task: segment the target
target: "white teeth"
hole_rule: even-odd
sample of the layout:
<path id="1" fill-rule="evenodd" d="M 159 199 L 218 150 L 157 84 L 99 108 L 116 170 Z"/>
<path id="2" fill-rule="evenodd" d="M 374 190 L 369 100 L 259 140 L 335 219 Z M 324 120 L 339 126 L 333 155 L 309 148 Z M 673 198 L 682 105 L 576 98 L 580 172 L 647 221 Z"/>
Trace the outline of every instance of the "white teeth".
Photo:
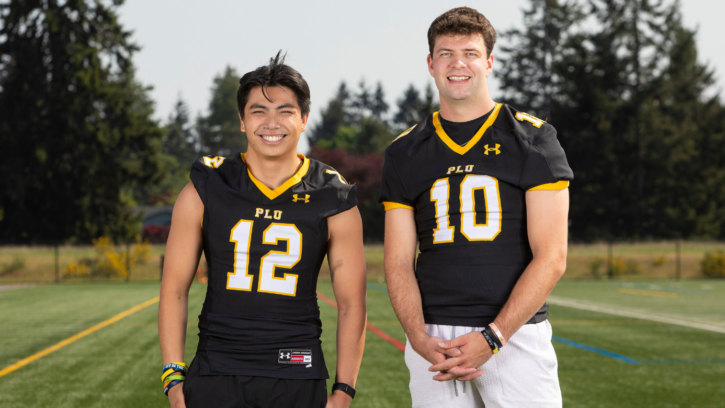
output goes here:
<path id="1" fill-rule="evenodd" d="M 262 138 L 267 141 L 274 142 L 280 141 L 283 137 L 284 136 L 278 135 L 262 135 Z"/>
<path id="2" fill-rule="evenodd" d="M 448 78 L 452 81 L 461 81 L 469 79 L 471 77 L 456 77 L 452 76 Z"/>

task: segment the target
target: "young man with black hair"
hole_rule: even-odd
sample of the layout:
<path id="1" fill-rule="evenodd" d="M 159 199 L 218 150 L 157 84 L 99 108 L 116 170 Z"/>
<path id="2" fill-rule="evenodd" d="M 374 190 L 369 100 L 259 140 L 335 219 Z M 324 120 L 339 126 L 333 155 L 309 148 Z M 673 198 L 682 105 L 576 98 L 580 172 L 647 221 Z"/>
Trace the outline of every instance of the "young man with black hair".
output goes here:
<path id="1" fill-rule="evenodd" d="M 270 63 L 242 76 L 237 98 L 241 129 L 248 137 L 248 152 L 230 157 L 202 157 L 193 164 L 189 183 L 181 192 L 174 207 L 171 229 L 167 244 L 159 310 L 159 335 L 164 366 L 161 380 L 172 407 L 271 407 L 348 407 L 355 392 L 354 388 L 363 352 L 365 329 L 365 267 L 360 216 L 356 206 L 355 188 L 329 166 L 297 154 L 297 143 L 307 124 L 310 102 L 309 86 L 297 71 L 286 65 L 279 54 Z M 327 254 L 338 308 L 336 385 L 328 398 L 325 380 L 328 376 L 320 344 L 321 324 L 315 289 L 320 267 Z M 199 319 L 199 346 L 189 368 L 183 361 L 187 322 L 188 292 L 203 249 L 210 270 L 206 297 Z"/>
<path id="2" fill-rule="evenodd" d="M 551 124 L 506 105 L 492 101 L 486 81 L 493 70 L 495 31 L 486 18 L 475 10 L 462 6 L 437 17 L 428 31 L 429 48 L 428 69 L 439 91 L 441 108 L 395 140 L 386 151 L 380 200 L 386 207 L 385 267 L 391 302 L 408 338 L 405 359 L 411 375 L 410 389 L 414 407 L 561 407 L 562 403 L 557 374 L 557 361 L 551 342 L 551 327 L 547 320 L 546 298 L 565 271 L 567 246 L 568 184 L 574 177 Z M 421 255 L 415 258 L 418 243 Z"/>

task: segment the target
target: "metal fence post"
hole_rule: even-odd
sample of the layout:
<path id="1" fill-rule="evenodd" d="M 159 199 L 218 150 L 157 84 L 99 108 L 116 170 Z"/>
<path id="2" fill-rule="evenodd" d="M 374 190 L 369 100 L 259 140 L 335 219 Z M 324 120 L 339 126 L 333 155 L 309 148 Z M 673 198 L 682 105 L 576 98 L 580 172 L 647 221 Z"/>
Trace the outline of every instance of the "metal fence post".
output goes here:
<path id="1" fill-rule="evenodd" d="M 59 265 L 59 247 L 57 243 L 54 245 L 55 255 L 55 283 L 59 283 L 61 279 Z"/>
<path id="2" fill-rule="evenodd" d="M 609 239 L 608 244 L 608 273 L 607 271 L 610 280 L 613 279 L 613 241 Z"/>
<path id="3" fill-rule="evenodd" d="M 131 270 L 130 265 L 130 243 L 126 242 L 126 263 L 127 273 L 126 282 L 130 281 Z"/>
<path id="4" fill-rule="evenodd" d="M 681 276 L 681 248 L 680 241 L 678 238 L 676 241 L 676 280 L 680 280 Z"/>

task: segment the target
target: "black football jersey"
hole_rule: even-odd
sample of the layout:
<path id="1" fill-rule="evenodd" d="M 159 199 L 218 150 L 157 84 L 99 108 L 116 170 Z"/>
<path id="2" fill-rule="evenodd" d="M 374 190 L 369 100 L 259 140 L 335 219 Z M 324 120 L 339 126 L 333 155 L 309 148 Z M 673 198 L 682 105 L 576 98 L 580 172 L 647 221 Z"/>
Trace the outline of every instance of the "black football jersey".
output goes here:
<path id="1" fill-rule="evenodd" d="M 302 163 L 296 174 L 277 189 L 271 190 L 255 178 L 245 163 L 243 153 L 230 158 L 204 156 L 193 164 L 190 177 L 204 205 L 203 224 L 203 247 L 209 271 L 207 293 L 199 320 L 199 342 L 197 351 L 201 375 L 241 375 L 293 379 L 327 379 L 328 375 L 320 345 L 321 325 L 316 289 L 319 270 L 327 251 L 328 235 L 327 218 L 356 206 L 355 187 L 350 185 L 332 168 L 320 162 L 300 156 Z"/>
<path id="2" fill-rule="evenodd" d="M 386 209 L 406 208 L 414 211 L 420 252 L 416 264 L 416 275 L 421 293 L 425 323 L 482 327 L 493 321 L 507 300 L 515 284 L 533 257 L 527 232 L 525 193 L 529 190 L 567 188 L 573 175 L 552 126 L 539 119 L 503 104 L 497 105 L 475 135 L 461 139 L 469 140 L 464 145 L 457 144 L 443 131 L 438 111 L 398 137 L 386 150 L 380 197 Z M 548 306 L 544 305 L 530 322 L 539 322 L 546 319 Z"/>

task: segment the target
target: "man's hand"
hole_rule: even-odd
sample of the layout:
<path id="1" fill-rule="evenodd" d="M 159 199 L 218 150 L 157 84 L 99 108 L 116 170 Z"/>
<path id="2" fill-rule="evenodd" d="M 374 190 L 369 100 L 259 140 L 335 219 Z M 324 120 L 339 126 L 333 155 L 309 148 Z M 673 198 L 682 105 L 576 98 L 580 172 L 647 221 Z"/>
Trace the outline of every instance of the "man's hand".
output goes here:
<path id="1" fill-rule="evenodd" d="M 352 399 L 348 394 L 344 392 L 339 390 L 335 390 L 327 399 L 326 408 L 346 408 L 350 406 Z"/>
<path id="2" fill-rule="evenodd" d="M 445 361 L 450 356 L 452 357 L 460 355 L 460 351 L 454 348 L 450 350 L 444 348 L 439 345 L 445 342 L 440 338 L 432 336 L 422 336 L 415 340 L 411 339 L 411 344 L 414 350 L 421 356 L 432 364 L 439 364 Z"/>
<path id="3" fill-rule="evenodd" d="M 186 408 L 185 401 L 183 393 L 183 382 L 173 387 L 168 391 L 168 395 L 171 408 Z"/>
<path id="4" fill-rule="evenodd" d="M 437 381 L 446 381 L 454 379 L 462 381 L 468 381 L 476 378 L 483 374 L 483 370 L 477 369 L 490 359 L 493 354 L 488 344 L 480 332 L 475 331 L 448 341 L 443 341 L 437 346 L 444 350 L 457 350 L 459 354 L 453 355 L 452 351 L 446 353 L 452 357 L 439 363 L 436 363 L 428 369 L 433 372 L 438 371 L 441 372 L 432 378 Z"/>

